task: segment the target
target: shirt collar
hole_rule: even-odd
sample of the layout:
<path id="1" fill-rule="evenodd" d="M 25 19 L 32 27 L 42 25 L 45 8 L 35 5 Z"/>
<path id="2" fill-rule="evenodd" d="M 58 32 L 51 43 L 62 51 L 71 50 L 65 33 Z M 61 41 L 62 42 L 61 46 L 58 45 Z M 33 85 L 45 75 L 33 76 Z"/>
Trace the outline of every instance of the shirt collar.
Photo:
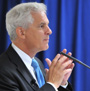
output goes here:
<path id="1" fill-rule="evenodd" d="M 29 68 L 30 68 L 32 62 L 32 58 L 20 49 L 14 44 L 12 42 L 12 46 L 14 50 L 15 50 L 22 60 L 28 69 Z"/>

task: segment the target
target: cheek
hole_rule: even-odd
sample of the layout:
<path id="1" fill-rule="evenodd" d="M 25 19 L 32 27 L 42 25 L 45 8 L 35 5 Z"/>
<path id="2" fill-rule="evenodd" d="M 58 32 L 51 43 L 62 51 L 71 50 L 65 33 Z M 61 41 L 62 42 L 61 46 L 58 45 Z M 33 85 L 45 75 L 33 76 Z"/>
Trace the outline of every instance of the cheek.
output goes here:
<path id="1" fill-rule="evenodd" d="M 32 32 L 29 31 L 26 35 L 26 41 L 28 42 L 29 46 L 30 44 L 35 47 L 35 46 L 38 47 L 44 47 L 45 45 L 44 36 L 45 36 L 43 31 L 38 31 L 40 30 L 36 31 L 38 30 L 34 31 L 35 30 L 31 31 Z"/>
<path id="2" fill-rule="evenodd" d="M 34 38 L 35 41 L 41 43 L 43 42 L 44 34 L 40 32 L 38 33 L 36 33 L 33 38 Z"/>
<path id="3" fill-rule="evenodd" d="M 35 35 L 31 36 L 29 40 L 30 40 L 30 41 L 34 46 L 39 47 L 43 44 L 43 37 L 40 35 Z"/>

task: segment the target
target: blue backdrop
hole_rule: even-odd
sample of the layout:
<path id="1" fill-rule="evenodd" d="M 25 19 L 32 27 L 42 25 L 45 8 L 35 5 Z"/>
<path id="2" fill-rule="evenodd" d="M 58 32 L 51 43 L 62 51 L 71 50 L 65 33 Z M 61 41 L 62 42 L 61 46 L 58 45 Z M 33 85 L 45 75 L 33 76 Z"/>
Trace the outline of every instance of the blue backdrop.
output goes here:
<path id="1" fill-rule="evenodd" d="M 48 67 L 45 61 L 46 56 L 52 60 L 55 56 L 55 55 L 61 51 L 65 48 L 69 51 L 67 52 L 71 51 L 74 57 L 75 57 L 85 63 L 89 65 L 90 65 L 90 28 L 90 0 L 0 0 L 0 54 L 6 50 L 11 42 L 8 35 L 6 31 L 5 22 L 5 15 L 8 10 L 14 6 L 20 3 L 27 2 L 42 2 L 46 4 L 47 6 L 47 15 L 49 19 L 50 23 L 49 25 L 52 30 L 53 33 L 52 34 L 50 37 L 50 41 L 49 43 L 50 47 L 47 51 L 43 52 L 41 52 L 37 55 L 43 62 L 45 67 Z M 75 91 L 90 91 L 90 69 L 87 68 L 77 63 L 75 63 L 75 67 L 71 76 L 70 79 L 69 79 L 73 86 L 74 90 Z"/>

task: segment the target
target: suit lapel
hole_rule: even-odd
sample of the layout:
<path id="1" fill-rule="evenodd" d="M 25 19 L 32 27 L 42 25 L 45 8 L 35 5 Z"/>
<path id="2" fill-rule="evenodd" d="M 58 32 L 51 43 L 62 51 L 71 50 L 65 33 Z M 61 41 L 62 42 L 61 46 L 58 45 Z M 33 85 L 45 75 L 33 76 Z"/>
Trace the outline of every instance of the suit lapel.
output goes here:
<path id="1" fill-rule="evenodd" d="M 11 46 L 12 45 L 10 45 L 7 51 L 7 53 L 9 57 L 11 62 L 13 62 L 16 66 L 18 71 L 24 78 L 32 88 L 36 90 L 37 88 L 38 90 L 38 87 L 34 81 L 34 79 L 27 68 L 26 67 L 21 59 L 15 51 Z M 33 85 L 34 84 L 36 85 Z"/>

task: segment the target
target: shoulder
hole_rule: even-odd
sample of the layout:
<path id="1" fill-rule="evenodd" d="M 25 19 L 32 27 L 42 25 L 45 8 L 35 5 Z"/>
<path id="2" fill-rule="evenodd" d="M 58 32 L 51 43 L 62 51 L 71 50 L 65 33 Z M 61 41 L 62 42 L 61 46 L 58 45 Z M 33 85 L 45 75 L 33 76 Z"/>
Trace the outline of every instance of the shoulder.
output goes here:
<path id="1" fill-rule="evenodd" d="M 8 74 L 6 73 L 10 74 L 8 73 L 13 72 L 14 74 L 13 70 L 16 70 L 16 65 L 13 63 L 12 62 L 8 56 L 6 52 L 4 52 L 4 53 L 0 55 L 0 75 L 3 74 Z"/>

